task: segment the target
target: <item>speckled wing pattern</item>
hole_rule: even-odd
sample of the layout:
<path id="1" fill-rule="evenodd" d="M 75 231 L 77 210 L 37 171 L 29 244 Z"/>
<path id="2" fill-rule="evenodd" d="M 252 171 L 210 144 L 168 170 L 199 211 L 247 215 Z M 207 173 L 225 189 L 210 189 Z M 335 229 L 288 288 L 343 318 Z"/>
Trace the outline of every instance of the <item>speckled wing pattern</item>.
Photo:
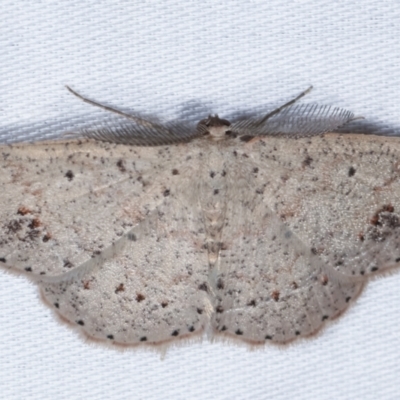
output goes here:
<path id="1" fill-rule="evenodd" d="M 179 160 L 179 153 L 170 154 L 169 148 L 155 147 L 139 148 L 86 140 L 58 143 L 45 143 L 13 145 L 1 149 L 1 186 L 7 188 L 0 197 L 2 232 L 1 248 L 6 267 L 28 272 L 31 276 L 56 276 L 68 272 L 88 262 L 130 231 L 133 227 L 164 201 L 166 188 L 179 178 L 170 171 L 165 170 L 169 162 Z M 181 157 L 186 157 L 183 150 Z"/>
<path id="2" fill-rule="evenodd" d="M 253 344 L 273 343 L 284 344 L 316 333 L 328 322 L 343 313 L 358 296 L 370 277 L 400 266 L 400 142 L 398 138 L 334 133 L 316 136 L 310 119 L 303 135 L 292 125 L 288 136 L 247 135 L 252 124 L 243 124 L 244 135 L 234 134 L 235 123 L 209 116 L 180 143 L 161 140 L 164 130 L 151 122 L 152 141 L 157 136 L 157 145 L 137 146 L 129 128 L 113 143 L 87 138 L 79 140 L 0 146 L 0 183 L 4 189 L 0 195 L 0 265 L 7 270 L 23 273 L 39 286 L 43 300 L 63 319 L 91 338 L 117 345 L 156 344 L 205 333 L 216 338 L 234 338 Z M 352 118 L 352 114 L 335 110 L 334 117 L 327 126 L 342 124 Z M 104 140 L 113 140 L 112 131 L 101 131 Z M 145 140 L 146 130 L 139 133 L 140 141 Z"/>
<path id="3" fill-rule="evenodd" d="M 206 285 L 208 277 L 208 262 L 206 249 L 204 248 L 205 234 L 197 228 L 201 225 L 201 215 L 195 207 L 181 202 L 175 192 L 176 188 L 172 187 L 166 199 L 158 208 L 150 213 L 115 246 L 112 257 L 108 257 L 88 270 L 79 279 L 65 280 L 61 276 L 59 282 L 41 284 L 43 297 L 51 305 L 67 320 L 80 326 L 96 339 L 106 339 L 123 344 L 128 344 L 144 342 L 155 343 L 167 341 L 174 337 L 203 331 L 213 307 L 205 290 L 200 289 Z"/>
<path id="4" fill-rule="evenodd" d="M 294 140 L 266 138 L 234 150 L 237 160 L 235 183 L 229 185 L 230 194 L 227 198 L 225 216 L 227 229 L 222 230 L 222 247 L 214 274 L 215 308 L 212 324 L 217 331 L 240 337 L 258 343 L 264 340 L 282 343 L 287 343 L 299 336 L 308 336 L 318 331 L 326 321 L 339 316 L 360 293 L 369 276 L 398 266 L 400 261 L 400 188 L 399 179 L 400 143 L 398 138 L 357 135 L 328 134 L 323 137 L 306 138 Z"/>

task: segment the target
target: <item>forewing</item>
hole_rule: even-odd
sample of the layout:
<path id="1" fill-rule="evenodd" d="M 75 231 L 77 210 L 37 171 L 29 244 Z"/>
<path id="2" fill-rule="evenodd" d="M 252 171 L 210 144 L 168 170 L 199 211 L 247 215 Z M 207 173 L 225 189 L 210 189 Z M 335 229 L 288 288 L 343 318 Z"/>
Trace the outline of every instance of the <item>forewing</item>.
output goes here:
<path id="1" fill-rule="evenodd" d="M 73 279 L 58 278 L 54 283 L 41 283 L 43 297 L 61 317 L 80 329 L 89 337 L 124 345 L 138 344 L 142 342 L 158 343 L 201 332 L 208 321 L 211 310 L 211 303 L 205 290 L 208 277 L 208 259 L 204 245 L 205 239 L 200 210 L 195 204 L 196 193 L 182 189 L 178 191 L 172 190 L 159 206 L 125 236 L 120 241 L 112 250 L 103 252 L 98 260 L 93 260 L 90 266 L 82 266 L 83 271 L 77 271 Z"/>
<path id="2" fill-rule="evenodd" d="M 328 265 L 333 267 L 345 275 L 365 276 L 399 266 L 400 252 L 400 138 L 344 134 L 328 134 L 323 137 L 293 140 L 273 138 L 255 144 L 254 154 L 260 155 L 259 163 L 269 165 L 262 179 L 268 181 L 264 200 L 269 207 L 299 238 L 308 247 Z"/>
<path id="3" fill-rule="evenodd" d="M 127 233 L 161 203 L 174 185 L 181 184 L 180 167 L 188 152 L 185 147 L 175 146 L 173 152 L 169 146 L 156 147 L 135 147 L 112 144 L 91 140 L 2 146 L 0 150 L 0 180 L 3 191 L 0 197 L 0 239 L 1 247 L 0 262 L 7 268 L 28 273 L 31 277 L 44 276 L 56 276 L 72 270 L 94 257 Z"/>

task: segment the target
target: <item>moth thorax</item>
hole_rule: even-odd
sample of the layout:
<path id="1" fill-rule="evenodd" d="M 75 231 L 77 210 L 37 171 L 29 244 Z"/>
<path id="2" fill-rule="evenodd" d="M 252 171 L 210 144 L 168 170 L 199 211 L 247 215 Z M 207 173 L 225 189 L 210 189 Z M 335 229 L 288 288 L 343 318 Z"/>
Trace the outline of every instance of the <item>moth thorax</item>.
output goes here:
<path id="1" fill-rule="evenodd" d="M 202 120 L 199 124 L 203 125 L 203 126 L 209 134 L 211 139 L 217 141 L 227 138 L 227 134 L 230 130 L 231 123 L 227 120 L 219 118 L 218 115 L 213 116 L 211 115 L 206 119 Z"/>

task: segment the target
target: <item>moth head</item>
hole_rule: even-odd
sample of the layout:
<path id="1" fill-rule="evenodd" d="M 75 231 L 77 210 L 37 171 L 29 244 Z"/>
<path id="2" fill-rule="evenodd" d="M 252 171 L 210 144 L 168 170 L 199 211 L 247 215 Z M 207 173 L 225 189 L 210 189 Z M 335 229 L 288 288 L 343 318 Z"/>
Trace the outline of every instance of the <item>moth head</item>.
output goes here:
<path id="1" fill-rule="evenodd" d="M 218 115 L 209 115 L 208 118 L 204 119 L 199 122 L 198 127 L 202 130 L 207 134 L 210 135 L 210 138 L 217 141 L 225 139 L 231 133 L 230 128 L 231 130 L 231 124 L 228 120 L 219 118 Z"/>

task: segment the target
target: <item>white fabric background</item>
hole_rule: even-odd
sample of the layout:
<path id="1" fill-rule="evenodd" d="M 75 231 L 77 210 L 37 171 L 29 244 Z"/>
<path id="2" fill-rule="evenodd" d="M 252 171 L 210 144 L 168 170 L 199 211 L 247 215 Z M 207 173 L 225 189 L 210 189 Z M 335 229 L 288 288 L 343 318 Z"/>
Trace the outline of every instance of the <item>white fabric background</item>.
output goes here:
<path id="1" fill-rule="evenodd" d="M 67 92 L 63 85 L 67 84 L 91 98 L 122 108 L 157 114 L 165 118 L 204 117 L 211 110 L 225 116 L 242 109 L 262 109 L 289 99 L 312 83 L 316 89 L 303 101 L 337 105 L 364 116 L 375 126 L 400 134 L 400 6 L 397 0 L 332 1 L 296 0 L 208 1 L 162 1 L 68 0 L 35 2 L 3 0 L 1 5 L 0 38 L 0 141 L 62 133 L 78 123 L 102 116 L 102 112 L 82 103 Z M 146 351 L 120 352 L 84 343 L 76 334 L 57 322 L 49 310 L 40 303 L 35 288 L 25 278 L 12 276 L 0 271 L 0 394 L 4 399 L 159 399 L 163 398 L 186 399 L 394 399 L 400 397 L 400 273 L 372 282 L 354 307 L 337 322 L 329 326 L 319 337 L 281 349 L 270 347 L 254 351 L 228 344 L 204 342 L 170 348 L 163 361 L 159 354 Z"/>

